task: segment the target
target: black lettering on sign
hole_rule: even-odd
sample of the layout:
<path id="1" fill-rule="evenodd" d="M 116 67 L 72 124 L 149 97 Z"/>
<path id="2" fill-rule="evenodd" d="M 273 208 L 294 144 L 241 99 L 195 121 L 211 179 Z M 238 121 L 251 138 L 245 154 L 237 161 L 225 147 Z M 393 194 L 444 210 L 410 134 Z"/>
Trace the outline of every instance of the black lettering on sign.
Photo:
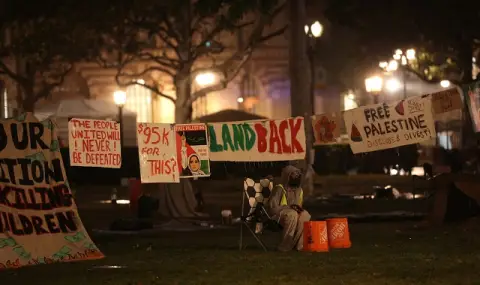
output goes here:
<path id="1" fill-rule="evenodd" d="M 48 145 L 41 139 L 44 133 L 44 125 L 39 122 L 26 122 L 24 123 L 11 123 L 9 127 L 12 141 L 14 147 L 18 150 L 24 150 L 28 148 L 35 150 L 36 149 L 49 149 Z M 0 130 L 0 135 L 5 133 L 5 126 L 2 124 L 1 128 L 4 130 Z M 3 147 L 0 151 L 4 149 L 8 144 L 8 140 L 7 142 Z"/>
<path id="2" fill-rule="evenodd" d="M 37 184 L 52 184 L 53 181 L 59 183 L 64 181 L 62 166 L 59 158 L 51 160 L 51 162 L 47 161 L 32 160 L 27 158 L 9 159 L 0 159 L 0 183 L 7 183 L 16 185 L 29 186 Z M 15 173 L 20 174 L 20 176 L 16 177 Z"/>
<path id="3" fill-rule="evenodd" d="M 41 187 L 35 187 L 26 189 L 13 186 L 0 185 L 0 205 L 21 210 L 51 210 L 59 208 L 70 208 L 73 204 L 73 197 L 70 189 L 64 183 L 51 188 Z"/>
<path id="4" fill-rule="evenodd" d="M 76 216 L 74 211 L 70 210 L 65 212 L 59 212 L 46 214 L 42 216 L 29 216 L 22 214 L 17 215 L 10 213 L 0 212 L 0 233 L 4 233 L 8 232 L 17 236 L 50 234 L 63 233 L 63 234 L 77 232 L 78 228 L 76 221 Z"/>

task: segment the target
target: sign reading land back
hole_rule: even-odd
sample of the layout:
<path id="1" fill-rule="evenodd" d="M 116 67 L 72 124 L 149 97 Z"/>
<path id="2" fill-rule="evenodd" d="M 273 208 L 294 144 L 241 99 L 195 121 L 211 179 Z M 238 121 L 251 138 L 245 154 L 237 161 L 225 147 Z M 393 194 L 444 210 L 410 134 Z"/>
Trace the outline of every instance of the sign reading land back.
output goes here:
<path id="1" fill-rule="evenodd" d="M 0 124 L 0 269 L 17 268 L 21 266 L 78 260 L 96 259 L 104 257 L 90 239 L 79 217 L 72 193 L 67 181 L 64 169 L 58 141 L 55 132 L 54 123 L 49 120 L 39 123 L 31 113 L 13 119 L 3 120 Z"/>
<path id="2" fill-rule="evenodd" d="M 208 124 L 210 144 L 210 160 L 215 161 L 278 161 L 297 160 L 304 159 L 305 155 L 305 136 L 304 121 L 303 117 L 296 117 L 280 120 L 270 120 L 239 122 L 220 123 Z"/>
<path id="3" fill-rule="evenodd" d="M 432 110 L 431 96 L 415 97 L 391 104 L 384 103 L 362 107 L 350 110 L 344 112 L 344 119 L 350 141 L 350 145 L 353 153 L 359 153 L 379 150 L 417 143 L 434 138 L 436 135 Z"/>

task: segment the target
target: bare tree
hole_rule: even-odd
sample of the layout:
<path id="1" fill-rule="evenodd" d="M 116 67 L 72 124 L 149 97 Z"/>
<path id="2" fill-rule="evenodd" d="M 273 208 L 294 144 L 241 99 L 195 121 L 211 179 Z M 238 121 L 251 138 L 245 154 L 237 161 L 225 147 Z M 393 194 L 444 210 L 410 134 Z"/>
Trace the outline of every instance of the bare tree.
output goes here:
<path id="1" fill-rule="evenodd" d="M 111 17 L 117 17 L 117 23 L 105 37 L 105 50 L 99 61 L 104 67 L 115 67 L 117 71 L 116 82 L 123 87 L 139 83 L 154 93 L 173 102 L 175 106 L 175 123 L 185 123 L 191 120 L 193 102 L 209 93 L 226 88 L 229 82 L 234 79 L 251 56 L 254 49 L 269 39 L 284 33 L 286 25 L 270 33 L 266 33 L 269 24 L 282 10 L 285 3 L 281 0 L 222 0 L 218 1 L 206 0 L 183 0 L 167 1 L 137 0 L 128 9 L 123 6 L 112 10 Z M 195 201 L 190 182 L 183 179 L 181 184 L 170 184 L 160 194 L 162 213 L 172 217 L 192 217 L 200 215 L 195 210 Z M 214 72 L 220 79 L 213 85 L 193 91 L 192 83 L 196 76 L 205 71 Z M 160 77 L 163 81 L 167 79 L 174 85 L 175 95 L 167 94 L 158 82 Z M 246 36 L 245 44 L 240 46 L 233 41 L 240 32 Z"/>
<path id="2" fill-rule="evenodd" d="M 86 58 L 90 51 L 87 38 L 88 34 L 77 21 L 68 15 L 64 9 L 51 10 L 49 6 L 28 7 L 13 3 L 15 1 L 7 1 L 7 12 L 0 22 L 0 76 L 4 76 L 12 80 L 20 90 L 17 94 L 17 107 L 23 111 L 33 111 L 35 103 L 42 98 L 47 98 L 56 87 L 62 85 L 65 77 L 72 70 L 74 62 Z"/>
<path id="3" fill-rule="evenodd" d="M 211 92 L 226 88 L 229 82 L 234 79 L 251 56 L 254 49 L 267 40 L 284 33 L 286 25 L 266 35 L 267 28 L 273 19 L 283 10 L 284 2 L 275 0 L 217 1 L 203 0 L 192 1 L 188 0 L 162 1 L 143 0 L 145 1 L 135 1 L 135 6 L 128 10 L 125 19 L 113 29 L 108 38 L 107 51 L 100 60 L 103 66 L 117 68 L 116 82 L 123 87 L 135 84 L 143 85 L 154 93 L 175 103 L 175 123 L 185 123 L 191 119 L 193 102 Z M 214 72 L 220 79 L 215 84 L 192 92 L 192 83 L 195 76 L 205 71 Z M 175 96 L 168 95 L 158 83 L 158 78 L 168 78 L 175 87 Z M 244 45 L 233 48 L 235 44 L 232 40 L 239 31 L 249 36 Z M 225 32 L 230 32 L 233 36 L 226 36 Z M 146 81 L 137 82 L 140 77 Z"/>

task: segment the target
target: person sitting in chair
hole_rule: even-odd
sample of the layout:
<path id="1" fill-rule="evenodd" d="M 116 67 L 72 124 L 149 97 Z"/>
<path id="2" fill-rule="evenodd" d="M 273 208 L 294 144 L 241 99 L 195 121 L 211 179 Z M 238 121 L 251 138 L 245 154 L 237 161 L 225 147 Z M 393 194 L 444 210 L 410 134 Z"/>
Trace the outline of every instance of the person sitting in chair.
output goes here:
<path id="1" fill-rule="evenodd" d="M 278 220 L 283 228 L 283 233 L 282 240 L 277 249 L 281 251 L 289 251 L 295 248 L 298 250 L 303 250 L 303 223 L 310 220 L 311 216 L 307 211 L 302 208 L 303 200 L 303 192 L 301 185 L 302 175 L 300 169 L 290 165 L 282 169 L 282 183 L 275 186 L 268 204 L 269 211 L 272 218 Z"/>

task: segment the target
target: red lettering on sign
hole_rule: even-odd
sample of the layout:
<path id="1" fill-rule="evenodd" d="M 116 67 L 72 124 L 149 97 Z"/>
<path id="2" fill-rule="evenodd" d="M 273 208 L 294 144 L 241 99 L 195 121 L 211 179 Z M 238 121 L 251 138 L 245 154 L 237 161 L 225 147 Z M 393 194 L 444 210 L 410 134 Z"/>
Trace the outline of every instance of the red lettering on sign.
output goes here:
<path id="1" fill-rule="evenodd" d="M 258 152 L 262 153 L 265 152 L 266 152 L 267 148 L 267 139 L 266 141 L 267 132 L 266 128 L 261 124 L 260 123 L 256 123 L 254 126 L 255 130 L 257 134 L 257 144 Z"/>

